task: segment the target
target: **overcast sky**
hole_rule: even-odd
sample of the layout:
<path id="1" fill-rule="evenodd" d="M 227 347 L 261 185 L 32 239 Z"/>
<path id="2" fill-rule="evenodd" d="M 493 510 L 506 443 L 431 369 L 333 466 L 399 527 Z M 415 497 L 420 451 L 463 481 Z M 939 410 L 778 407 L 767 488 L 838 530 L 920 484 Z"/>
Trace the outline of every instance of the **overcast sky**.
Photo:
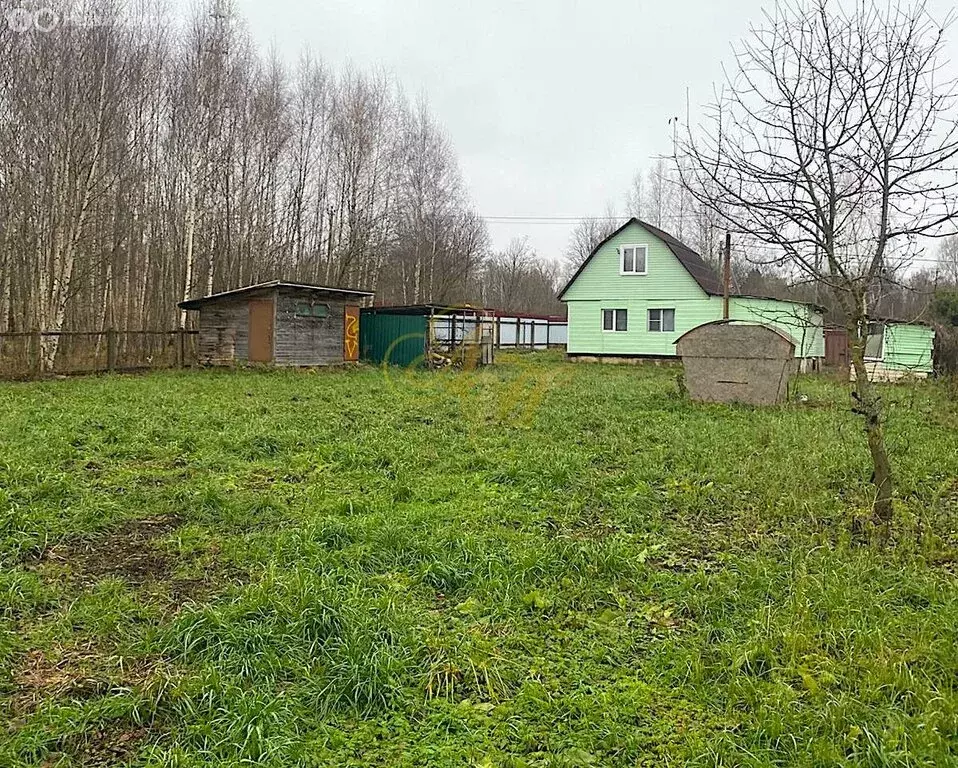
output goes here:
<path id="1" fill-rule="evenodd" d="M 412 98 L 424 92 L 437 120 L 443 124 L 457 152 L 466 183 L 479 212 L 485 216 L 601 216 L 608 201 L 620 209 L 632 176 L 671 148 L 670 117 L 684 118 L 687 91 L 693 107 L 708 100 L 729 56 L 732 42 L 740 40 L 769 4 L 760 0 L 545 0 L 461 2 L 441 0 L 236 0 L 236 5 L 263 51 L 272 46 L 291 63 L 307 47 L 336 69 L 349 62 L 363 69 L 383 68 L 393 74 Z M 527 236 L 539 255 L 560 258 L 573 223 L 489 223 L 494 246 L 503 247 L 512 237 Z M 932 7 L 940 11 L 951 7 L 949 0 L 933 0 Z"/>

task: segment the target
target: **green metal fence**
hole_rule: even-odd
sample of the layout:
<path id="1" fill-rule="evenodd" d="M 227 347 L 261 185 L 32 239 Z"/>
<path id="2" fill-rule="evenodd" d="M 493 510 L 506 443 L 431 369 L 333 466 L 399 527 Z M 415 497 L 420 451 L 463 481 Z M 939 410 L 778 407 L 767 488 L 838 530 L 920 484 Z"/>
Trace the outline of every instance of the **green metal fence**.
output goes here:
<path id="1" fill-rule="evenodd" d="M 428 317 L 420 315 L 381 314 L 374 311 L 368 312 L 363 311 L 360 320 L 360 356 L 363 361 L 381 364 L 388 364 L 404 366 L 421 365 L 425 364 L 425 352 Z"/>

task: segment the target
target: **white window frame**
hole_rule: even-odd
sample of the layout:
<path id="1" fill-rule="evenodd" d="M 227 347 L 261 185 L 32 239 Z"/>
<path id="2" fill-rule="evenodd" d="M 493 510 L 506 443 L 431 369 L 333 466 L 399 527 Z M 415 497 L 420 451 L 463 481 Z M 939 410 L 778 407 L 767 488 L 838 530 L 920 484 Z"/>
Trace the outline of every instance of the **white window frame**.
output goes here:
<path id="1" fill-rule="evenodd" d="M 628 333 L 628 309 L 619 307 L 620 308 L 603 308 L 601 311 L 600 320 L 601 328 L 603 333 Z M 616 312 L 625 312 L 626 327 L 623 331 L 616 328 Z M 604 321 L 606 312 L 612 312 L 612 328 L 606 330 Z"/>
<path id="2" fill-rule="evenodd" d="M 619 249 L 619 259 L 620 275 L 625 276 L 642 276 L 648 274 L 649 244 L 636 243 L 634 244 L 623 244 Z M 633 268 L 635 265 L 635 252 L 639 249 L 644 250 L 644 267 L 643 271 L 625 271 L 624 266 L 625 250 L 630 248 L 633 249 Z"/>
<path id="3" fill-rule="evenodd" d="M 647 332 L 652 333 L 675 333 L 675 308 L 669 307 L 657 307 L 647 309 Z M 668 330 L 664 329 L 664 312 L 671 311 L 673 320 L 672 329 Z M 652 329 L 652 312 L 660 312 L 658 321 L 659 329 Z"/>
<path id="4" fill-rule="evenodd" d="M 888 323 L 879 321 L 869 321 L 866 327 L 866 348 L 868 336 L 877 335 L 868 332 L 873 325 L 878 325 L 881 329 L 881 343 L 879 352 L 879 356 L 875 357 L 866 355 L 864 359 L 869 362 L 880 362 L 884 361 L 885 353 L 886 339 L 888 327 Z"/>

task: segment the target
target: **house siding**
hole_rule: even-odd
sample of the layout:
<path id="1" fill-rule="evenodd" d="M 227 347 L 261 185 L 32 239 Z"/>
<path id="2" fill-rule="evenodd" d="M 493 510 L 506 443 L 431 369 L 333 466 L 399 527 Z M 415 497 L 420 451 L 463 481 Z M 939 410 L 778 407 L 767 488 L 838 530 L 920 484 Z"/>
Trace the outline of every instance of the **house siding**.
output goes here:
<path id="1" fill-rule="evenodd" d="M 721 311 L 716 316 L 712 304 L 707 298 L 682 300 L 632 300 L 614 299 L 599 301 L 570 301 L 568 318 L 569 338 L 566 352 L 573 354 L 676 356 L 675 341 L 686 332 L 699 325 L 719 318 Z M 656 308 L 675 308 L 675 332 L 648 332 L 648 310 Z M 623 332 L 602 331 L 602 309 L 626 309 L 628 313 L 628 330 Z"/>
<path id="2" fill-rule="evenodd" d="M 886 369 L 908 371 L 915 373 L 928 374 L 933 373 L 933 364 L 932 357 L 935 332 L 932 328 L 920 325 L 898 324 L 886 324 L 883 352 L 883 364 Z"/>
<path id="3" fill-rule="evenodd" d="M 731 302 L 730 314 L 733 319 L 754 321 L 771 325 L 785 333 L 794 340 L 796 345 L 795 356 L 802 358 L 815 358 L 824 357 L 824 325 L 822 316 L 811 307 L 804 304 L 768 299 L 734 297 Z M 721 298 L 713 297 L 719 308 L 719 317 L 721 317 Z"/>
<path id="4" fill-rule="evenodd" d="M 646 231 L 636 224 L 632 224 L 602 246 L 564 295 L 563 299 L 570 302 L 585 300 L 652 300 L 665 296 L 675 300 L 707 300 L 708 296 L 679 262 L 666 244 Z M 646 275 L 621 275 L 618 249 L 625 244 L 645 244 L 649 245 Z"/>
<path id="5" fill-rule="evenodd" d="M 249 317 L 248 300 L 245 298 L 216 302 L 202 308 L 199 313 L 198 358 L 203 365 L 230 365 L 238 361 L 245 361 L 248 356 L 248 341 Z"/>
<path id="6" fill-rule="evenodd" d="M 722 318 L 722 298 L 708 295 L 692 277 L 664 242 L 634 222 L 598 250 L 563 296 L 568 308 L 568 334 L 567 353 L 574 355 L 621 355 L 676 356 L 675 341 L 690 329 Z M 754 320 L 771 324 L 783 331 L 796 341 L 796 357 L 823 357 L 824 351 L 823 318 L 806 305 L 765 299 L 733 297 L 729 307 L 732 319 Z M 647 275 L 620 275 L 619 250 L 625 244 L 648 244 Z M 675 310 L 675 332 L 648 332 L 648 309 L 670 308 Z M 602 331 L 602 309 L 626 309 L 628 313 L 628 331 Z"/>

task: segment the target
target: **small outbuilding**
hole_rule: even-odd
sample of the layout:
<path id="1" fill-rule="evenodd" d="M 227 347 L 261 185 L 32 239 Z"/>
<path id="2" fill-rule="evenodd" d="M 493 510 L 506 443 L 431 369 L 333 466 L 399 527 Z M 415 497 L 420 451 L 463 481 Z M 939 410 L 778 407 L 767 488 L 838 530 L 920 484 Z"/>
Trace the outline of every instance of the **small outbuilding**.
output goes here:
<path id="1" fill-rule="evenodd" d="M 684 366 L 685 382 L 691 399 L 703 402 L 735 402 L 756 405 L 769 405 L 781 402 L 786 398 L 790 378 L 797 372 L 798 366 L 795 357 L 796 342 L 774 326 L 754 322 L 731 320 L 719 320 L 700 325 L 680 336 L 674 344 Z"/>
<path id="2" fill-rule="evenodd" d="M 275 280 L 179 303 L 182 309 L 198 312 L 198 359 L 203 365 L 231 365 L 239 363 L 256 363 L 280 366 L 324 366 L 359 360 L 359 310 L 374 294 L 368 291 L 283 282 Z"/>
<path id="3" fill-rule="evenodd" d="M 412 367 L 442 367 L 453 364 L 468 367 L 491 364 L 494 358 L 494 317 L 491 311 L 467 306 L 453 307 L 429 304 L 369 307 L 362 310 L 360 346 L 362 359 L 367 362 Z"/>
<path id="4" fill-rule="evenodd" d="M 870 381 L 896 381 L 904 379 L 925 379 L 934 372 L 933 353 L 936 333 L 934 328 L 926 323 L 888 318 L 872 318 L 869 323 L 866 343 L 865 364 Z"/>
<path id="5" fill-rule="evenodd" d="M 934 348 L 936 332 L 932 325 L 914 320 L 871 317 L 868 322 L 864 362 L 869 380 L 877 382 L 897 381 L 904 379 L 924 379 L 934 373 Z M 854 380 L 855 372 L 851 365 L 848 330 L 841 327 L 831 327 L 825 330 L 826 366 Z"/>

